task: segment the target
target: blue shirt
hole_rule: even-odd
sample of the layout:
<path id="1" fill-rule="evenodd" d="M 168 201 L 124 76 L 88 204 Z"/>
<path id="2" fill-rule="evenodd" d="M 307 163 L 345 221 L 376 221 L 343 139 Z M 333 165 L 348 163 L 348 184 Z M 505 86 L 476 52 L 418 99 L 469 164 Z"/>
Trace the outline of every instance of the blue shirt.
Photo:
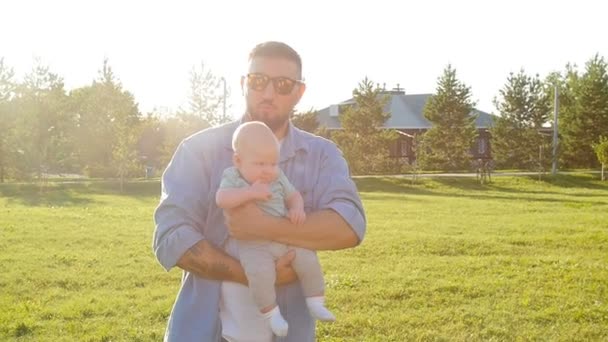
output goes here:
<path id="1" fill-rule="evenodd" d="M 229 235 L 224 222 L 223 211 L 215 204 L 215 195 L 220 184 L 223 170 L 232 165 L 232 136 L 240 122 L 234 122 L 204 130 L 185 139 L 179 146 L 163 175 L 161 198 L 154 215 L 156 226 L 153 239 L 153 250 L 161 265 L 167 270 L 175 266 L 180 257 L 192 246 L 203 239 L 221 249 Z M 365 235 L 366 221 L 364 212 L 356 187 L 351 179 L 345 159 L 333 142 L 298 129 L 290 123 L 280 154 L 280 167 L 303 197 L 306 213 L 327 209 L 333 210 L 343 217 L 361 241 Z M 164 341 L 175 342 L 219 341 L 221 337 L 219 306 L 221 281 L 205 279 L 184 271 L 181 287 L 170 316 Z M 299 282 L 277 288 L 277 300 L 283 315 L 290 325 L 288 336 L 276 340 L 282 342 L 303 342 L 315 340 L 315 328 L 314 321 L 308 312 Z"/>

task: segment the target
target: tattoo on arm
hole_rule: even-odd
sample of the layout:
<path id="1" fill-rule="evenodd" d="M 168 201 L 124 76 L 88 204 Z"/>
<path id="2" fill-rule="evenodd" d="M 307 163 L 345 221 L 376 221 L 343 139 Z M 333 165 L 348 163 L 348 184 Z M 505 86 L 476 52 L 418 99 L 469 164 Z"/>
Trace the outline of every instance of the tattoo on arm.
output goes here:
<path id="1" fill-rule="evenodd" d="M 226 261 L 231 258 L 228 254 L 206 243 L 197 243 L 188 250 L 180 260 L 179 266 L 188 271 L 192 272 L 201 277 L 209 279 L 226 280 L 231 280 L 235 278 L 235 276 L 229 265 Z"/>

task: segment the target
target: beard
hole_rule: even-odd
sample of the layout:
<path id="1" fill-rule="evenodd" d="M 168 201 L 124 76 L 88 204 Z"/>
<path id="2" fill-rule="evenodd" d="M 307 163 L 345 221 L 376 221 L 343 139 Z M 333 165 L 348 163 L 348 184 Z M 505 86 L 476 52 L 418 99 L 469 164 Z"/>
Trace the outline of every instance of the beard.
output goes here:
<path id="1" fill-rule="evenodd" d="M 276 113 L 278 114 L 257 111 L 255 108 L 250 108 L 248 105 L 247 111 L 250 120 L 263 122 L 265 124 L 274 132 L 279 130 L 284 127 L 288 122 L 291 116 L 291 112 L 285 113 Z"/>

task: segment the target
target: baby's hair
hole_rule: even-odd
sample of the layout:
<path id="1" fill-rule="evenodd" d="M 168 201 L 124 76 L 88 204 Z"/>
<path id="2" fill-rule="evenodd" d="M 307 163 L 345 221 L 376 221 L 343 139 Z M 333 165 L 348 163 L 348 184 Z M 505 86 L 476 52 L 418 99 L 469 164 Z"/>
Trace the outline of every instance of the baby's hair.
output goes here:
<path id="1" fill-rule="evenodd" d="M 259 121 L 251 121 L 240 125 L 235 131 L 232 138 L 232 149 L 237 153 L 244 147 L 252 147 L 254 145 L 272 142 L 278 146 L 278 142 L 274 134 L 267 125 Z"/>

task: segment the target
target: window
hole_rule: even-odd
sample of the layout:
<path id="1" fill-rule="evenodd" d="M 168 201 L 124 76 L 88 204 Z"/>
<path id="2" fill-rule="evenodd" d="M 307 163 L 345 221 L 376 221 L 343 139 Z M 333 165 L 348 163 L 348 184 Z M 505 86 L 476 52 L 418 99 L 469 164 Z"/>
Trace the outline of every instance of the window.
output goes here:
<path id="1" fill-rule="evenodd" d="M 487 140 L 484 138 L 478 138 L 478 153 L 481 154 L 486 154 L 487 150 Z"/>
<path id="2" fill-rule="evenodd" d="M 408 139 L 401 139 L 400 142 L 400 156 L 403 157 L 408 156 L 408 150 L 409 143 Z"/>

